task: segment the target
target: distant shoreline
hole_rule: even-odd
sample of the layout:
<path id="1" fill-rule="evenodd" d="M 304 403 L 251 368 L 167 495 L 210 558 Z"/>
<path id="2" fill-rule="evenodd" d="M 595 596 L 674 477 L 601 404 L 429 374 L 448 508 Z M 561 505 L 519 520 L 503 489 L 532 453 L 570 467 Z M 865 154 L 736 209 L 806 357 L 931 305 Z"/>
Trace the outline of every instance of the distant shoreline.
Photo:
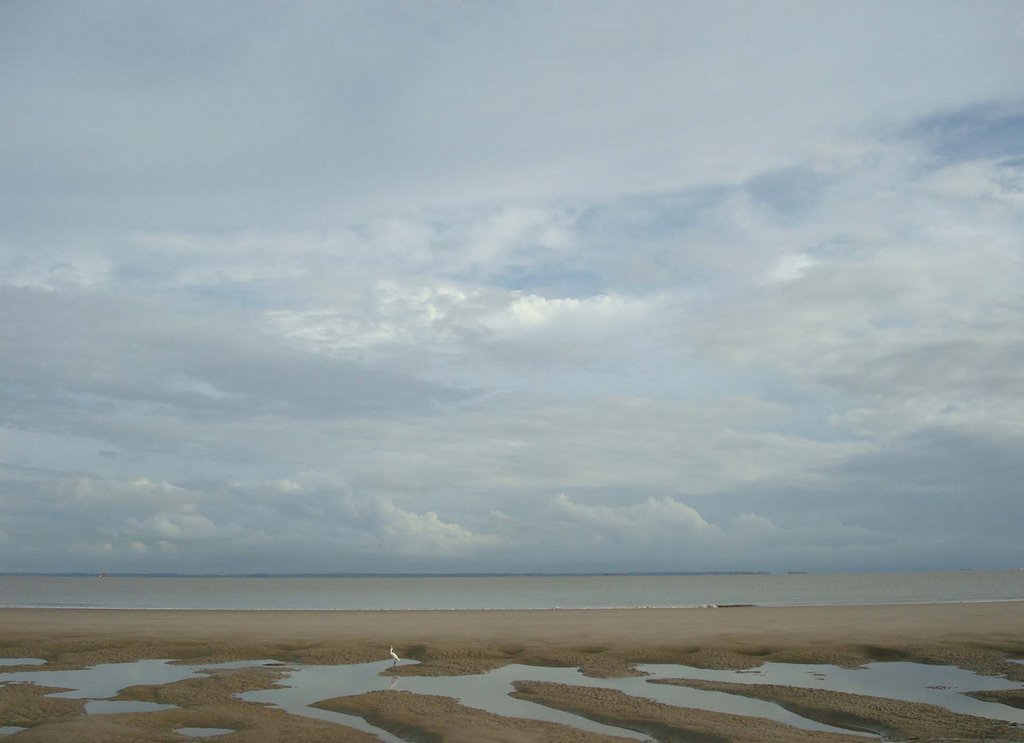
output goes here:
<path id="1" fill-rule="evenodd" d="M 446 573 L 365 573 L 361 572 L 315 573 L 246 573 L 242 574 L 200 573 L 196 574 L 159 572 L 155 573 L 85 572 L 60 572 L 56 573 L 40 572 L 0 572 L 1 577 L 107 577 L 130 578 L 229 578 L 233 579 L 300 578 L 485 578 L 520 577 L 540 578 L 549 577 L 645 577 L 728 576 L 773 575 L 767 571 L 717 571 L 683 572 L 650 571 L 646 572 L 515 572 L 473 573 L 466 572 Z M 774 574 L 809 574 L 803 571 Z"/>
<path id="2" fill-rule="evenodd" d="M 694 577 L 763 576 L 872 575 L 1008 572 L 1024 571 L 1024 567 L 995 567 L 991 568 L 903 568 L 880 570 L 814 570 L 790 569 L 773 571 L 763 570 L 651 571 L 594 571 L 574 572 L 570 571 L 476 572 L 307 572 L 195 573 L 159 571 L 155 572 L 68 571 L 64 572 L 29 571 L 0 571 L 0 577 L 53 577 L 167 578 L 281 579 L 386 578 L 575 578 L 598 577 Z"/>
<path id="3" fill-rule="evenodd" d="M 944 604 L 1024 601 L 1024 573 L 1019 571 L 947 572 L 909 574 L 768 574 L 764 573 L 509 574 L 354 574 L 266 576 L 188 576 L 183 574 L 59 575 L 0 575 L 0 608 L 232 611 L 286 611 L 551 610 L 680 609 L 748 606 L 777 607 Z"/>
<path id="4" fill-rule="evenodd" d="M 899 607 L 1004 604 L 1024 603 L 1024 598 L 949 600 L 815 604 L 778 603 L 768 604 L 745 603 L 700 605 L 648 605 L 521 607 L 461 607 L 439 608 L 343 608 L 321 607 L 296 608 L 254 607 L 181 607 L 166 606 L 154 607 L 100 606 L 71 605 L 67 606 L 37 605 L 5 605 L 0 602 L 0 610 L 79 611 L 110 612 L 156 612 L 243 613 L 247 612 L 270 613 L 347 613 L 362 614 L 385 613 L 424 613 L 555 612 L 683 611 L 749 609 L 837 609 L 867 607 Z"/>

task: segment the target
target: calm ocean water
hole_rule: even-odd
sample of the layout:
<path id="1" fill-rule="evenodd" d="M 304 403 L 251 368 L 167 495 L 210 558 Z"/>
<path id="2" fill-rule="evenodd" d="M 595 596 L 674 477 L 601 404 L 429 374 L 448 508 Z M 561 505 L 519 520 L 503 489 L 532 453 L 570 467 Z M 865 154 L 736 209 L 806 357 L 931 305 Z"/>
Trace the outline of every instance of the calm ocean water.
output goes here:
<path id="1" fill-rule="evenodd" d="M 636 576 L 348 577 L 331 578 L 107 577 L 0 576 L 0 607 L 176 609 L 359 610 L 612 608 L 619 607 L 692 607 L 704 605 L 752 604 L 769 606 L 885 604 L 947 602 L 1024 601 L 1024 570 L 986 571 L 856 574 Z"/>

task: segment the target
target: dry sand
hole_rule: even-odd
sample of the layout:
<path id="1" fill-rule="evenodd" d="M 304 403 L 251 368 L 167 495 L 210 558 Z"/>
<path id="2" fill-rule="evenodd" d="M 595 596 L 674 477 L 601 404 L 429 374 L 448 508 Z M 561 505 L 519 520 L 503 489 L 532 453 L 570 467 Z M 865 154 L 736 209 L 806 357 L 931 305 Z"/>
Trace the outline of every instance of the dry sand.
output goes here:
<path id="1" fill-rule="evenodd" d="M 905 660 L 949 664 L 1024 681 L 1024 666 L 1006 659 L 1024 657 L 1024 602 L 895 606 L 646 610 L 315 612 L 55 610 L 0 609 L 0 656 L 45 658 L 52 668 L 84 667 L 96 663 L 151 658 L 176 658 L 193 664 L 248 658 L 301 663 L 344 663 L 386 659 L 390 643 L 404 657 L 422 662 L 397 668 L 397 673 L 443 675 L 480 672 L 509 663 L 578 666 L 591 676 L 629 675 L 635 663 L 666 662 L 706 667 L 749 668 L 766 661 L 819 662 L 853 666 L 874 660 Z M 217 673 L 208 679 L 126 690 L 125 697 L 177 704 L 179 709 L 141 714 L 83 715 L 80 705 L 62 705 L 20 685 L 0 686 L 0 724 L 29 727 L 10 740 L 99 741 L 183 740 L 174 727 L 226 727 L 237 731 L 217 741 L 366 740 L 364 733 L 236 700 L 237 691 L 270 686 L 276 676 L 272 669 Z M 419 740 L 470 740 L 476 729 L 476 740 L 596 740 L 602 738 L 567 728 L 540 729 L 536 723 L 477 713 L 442 697 L 381 692 L 324 703 L 372 717 L 379 727 L 403 731 Z M 739 730 L 753 730 L 754 738 L 782 740 L 774 723 L 712 715 L 623 699 L 602 690 L 534 684 L 518 689 L 535 701 L 652 733 L 668 740 L 698 733 L 703 740 L 740 740 Z M 843 697 L 814 699 L 816 714 L 827 719 L 877 719 L 871 702 Z M 928 737 L 936 728 L 914 728 L 914 711 L 895 701 L 884 709 L 908 720 L 895 737 Z M 1005 726 L 996 738 L 1020 741 L 1019 731 Z M 995 728 L 979 719 L 977 733 L 991 736 Z M 791 739 L 830 739 L 793 732 Z"/>

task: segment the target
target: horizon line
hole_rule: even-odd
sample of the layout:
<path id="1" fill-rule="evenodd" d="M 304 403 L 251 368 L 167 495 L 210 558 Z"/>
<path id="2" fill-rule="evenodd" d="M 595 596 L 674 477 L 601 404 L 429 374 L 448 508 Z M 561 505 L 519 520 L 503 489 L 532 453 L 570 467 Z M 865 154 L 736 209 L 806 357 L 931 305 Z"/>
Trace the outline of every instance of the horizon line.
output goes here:
<path id="1" fill-rule="evenodd" d="M 294 572 L 286 573 L 264 572 L 242 573 L 184 573 L 164 571 L 148 572 L 99 572 L 77 571 L 0 571 L 0 576 L 47 577 L 131 577 L 206 578 L 339 578 L 436 577 L 581 577 L 622 576 L 691 576 L 714 575 L 770 575 L 770 571 L 740 570 L 723 570 L 717 571 L 557 571 L 430 572 Z M 787 571 L 791 574 L 801 574 L 807 571 Z"/>

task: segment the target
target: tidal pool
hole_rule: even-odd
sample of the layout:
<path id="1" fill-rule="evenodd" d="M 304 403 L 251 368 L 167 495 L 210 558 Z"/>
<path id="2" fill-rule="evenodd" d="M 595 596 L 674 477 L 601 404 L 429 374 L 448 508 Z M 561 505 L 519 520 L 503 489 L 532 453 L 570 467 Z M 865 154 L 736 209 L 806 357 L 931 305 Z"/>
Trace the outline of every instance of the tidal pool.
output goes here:
<path id="1" fill-rule="evenodd" d="M 0 673 L 0 683 L 26 682 L 49 686 L 67 688 L 71 691 L 55 693 L 49 696 L 64 698 L 100 700 L 116 696 L 119 691 L 129 686 L 163 684 L 210 675 L 202 671 L 207 670 L 254 667 L 277 662 L 265 660 L 238 661 L 216 664 L 192 665 L 177 664 L 170 660 L 153 659 L 121 663 L 100 664 L 85 669 L 67 670 L 13 671 Z"/>
<path id="2" fill-rule="evenodd" d="M 128 712 L 142 713 L 174 708 L 174 705 L 128 700 L 111 700 L 120 690 L 130 686 L 163 684 L 209 675 L 202 671 L 223 668 L 258 666 L 270 661 L 247 661 L 191 666 L 174 664 L 168 660 L 141 660 L 127 663 L 101 664 L 80 670 L 24 671 L 0 673 L 0 686 L 11 683 L 30 683 L 46 686 L 66 688 L 70 690 L 47 695 L 54 697 L 87 700 L 85 710 L 87 714 L 112 714 Z M 9 735 L 24 729 L 16 726 L 0 727 L 0 735 Z M 29 665 L 22 661 L 34 659 L 6 659 L 4 665 Z"/>
<path id="3" fill-rule="evenodd" d="M 555 722 L 590 731 L 644 740 L 644 735 L 508 696 L 514 681 L 542 681 L 612 689 L 670 705 L 765 718 L 806 729 L 848 733 L 852 731 L 825 725 L 802 717 L 771 702 L 726 693 L 647 683 L 653 679 L 680 678 L 786 685 L 871 695 L 937 705 L 955 712 L 1024 724 L 1024 710 L 971 698 L 963 692 L 1023 688 L 1022 684 L 1002 678 L 982 676 L 955 667 L 904 663 L 873 663 L 855 670 L 823 665 L 768 663 L 754 669 L 739 671 L 717 671 L 672 664 L 645 664 L 637 667 L 647 676 L 611 679 L 587 678 L 576 669 L 510 665 L 479 675 L 445 677 L 381 676 L 392 665 L 390 661 L 335 666 L 283 665 L 265 660 L 199 665 L 182 665 L 163 660 L 144 660 L 128 663 L 101 664 L 85 670 L 31 670 L 0 673 L 0 684 L 26 682 L 72 689 L 52 696 L 87 699 L 87 714 L 153 711 L 172 707 L 145 702 L 111 700 L 123 688 L 135 685 L 163 684 L 207 675 L 206 670 L 255 667 L 273 663 L 286 673 L 273 688 L 244 692 L 238 697 L 246 701 L 271 704 L 290 713 L 331 721 L 369 732 L 390 743 L 401 740 L 373 726 L 361 718 L 311 707 L 312 703 L 334 697 L 360 694 L 374 690 L 393 689 L 455 698 L 465 705 L 500 715 Z M 232 732 L 226 729 L 196 728 L 183 733 L 195 737 L 213 736 Z M 18 732 L 21 727 L 0 727 L 0 735 Z M 21 666 L 26 659 L 6 659 Z"/>
<path id="4" fill-rule="evenodd" d="M 198 676 L 196 667 L 181 665 L 173 665 L 167 660 L 141 660 L 127 663 L 100 664 L 87 669 L 73 670 L 56 670 L 24 671 L 0 673 L 0 682 L 29 682 L 47 686 L 67 688 L 71 691 L 53 693 L 53 697 L 80 699 L 106 699 L 114 696 L 125 687 L 142 684 L 164 684 Z"/>
<path id="5" fill-rule="evenodd" d="M 342 723 L 373 734 L 390 743 L 401 740 L 355 716 L 309 707 L 312 703 L 333 697 L 355 695 L 376 690 L 399 689 L 416 693 L 452 697 L 468 706 L 501 715 L 556 722 L 591 731 L 648 741 L 648 737 L 634 732 L 601 724 L 578 716 L 509 697 L 514 679 L 549 680 L 547 674 L 561 672 L 565 677 L 582 678 L 575 669 L 557 669 L 522 666 L 509 666 L 479 675 L 444 677 L 415 677 L 381 676 L 381 672 L 391 667 L 390 660 L 370 663 L 338 666 L 298 666 L 287 676 L 277 682 L 279 688 L 251 691 L 239 695 L 243 700 L 273 704 L 290 713 Z"/>
<path id="6" fill-rule="evenodd" d="M 965 692 L 1013 689 L 1023 688 L 1024 684 L 999 677 L 985 676 L 952 666 L 942 666 L 903 662 L 876 662 L 857 669 L 843 668 L 829 665 L 766 663 L 757 668 L 740 671 L 722 671 L 667 665 L 641 665 L 638 669 L 652 675 L 648 678 L 681 678 L 748 683 L 784 685 L 882 697 L 936 705 L 954 712 L 1024 724 L 1024 710 L 967 696 Z"/>
<path id="7" fill-rule="evenodd" d="M 587 677 L 574 668 L 539 667 L 511 664 L 477 676 L 439 677 L 391 677 L 398 680 L 391 688 L 399 688 L 416 693 L 454 697 L 466 705 L 501 715 L 549 721 L 597 732 L 646 740 L 647 736 L 620 728 L 599 724 L 580 716 L 511 697 L 512 681 L 523 680 L 551 682 L 590 687 L 614 689 L 633 696 L 646 698 L 674 706 L 691 707 L 770 719 L 806 729 L 837 732 L 848 732 L 797 715 L 773 703 L 709 691 L 649 684 L 647 679 L 675 677 L 687 668 L 683 666 L 663 666 L 663 670 L 643 669 L 650 676 L 604 679 Z"/>

